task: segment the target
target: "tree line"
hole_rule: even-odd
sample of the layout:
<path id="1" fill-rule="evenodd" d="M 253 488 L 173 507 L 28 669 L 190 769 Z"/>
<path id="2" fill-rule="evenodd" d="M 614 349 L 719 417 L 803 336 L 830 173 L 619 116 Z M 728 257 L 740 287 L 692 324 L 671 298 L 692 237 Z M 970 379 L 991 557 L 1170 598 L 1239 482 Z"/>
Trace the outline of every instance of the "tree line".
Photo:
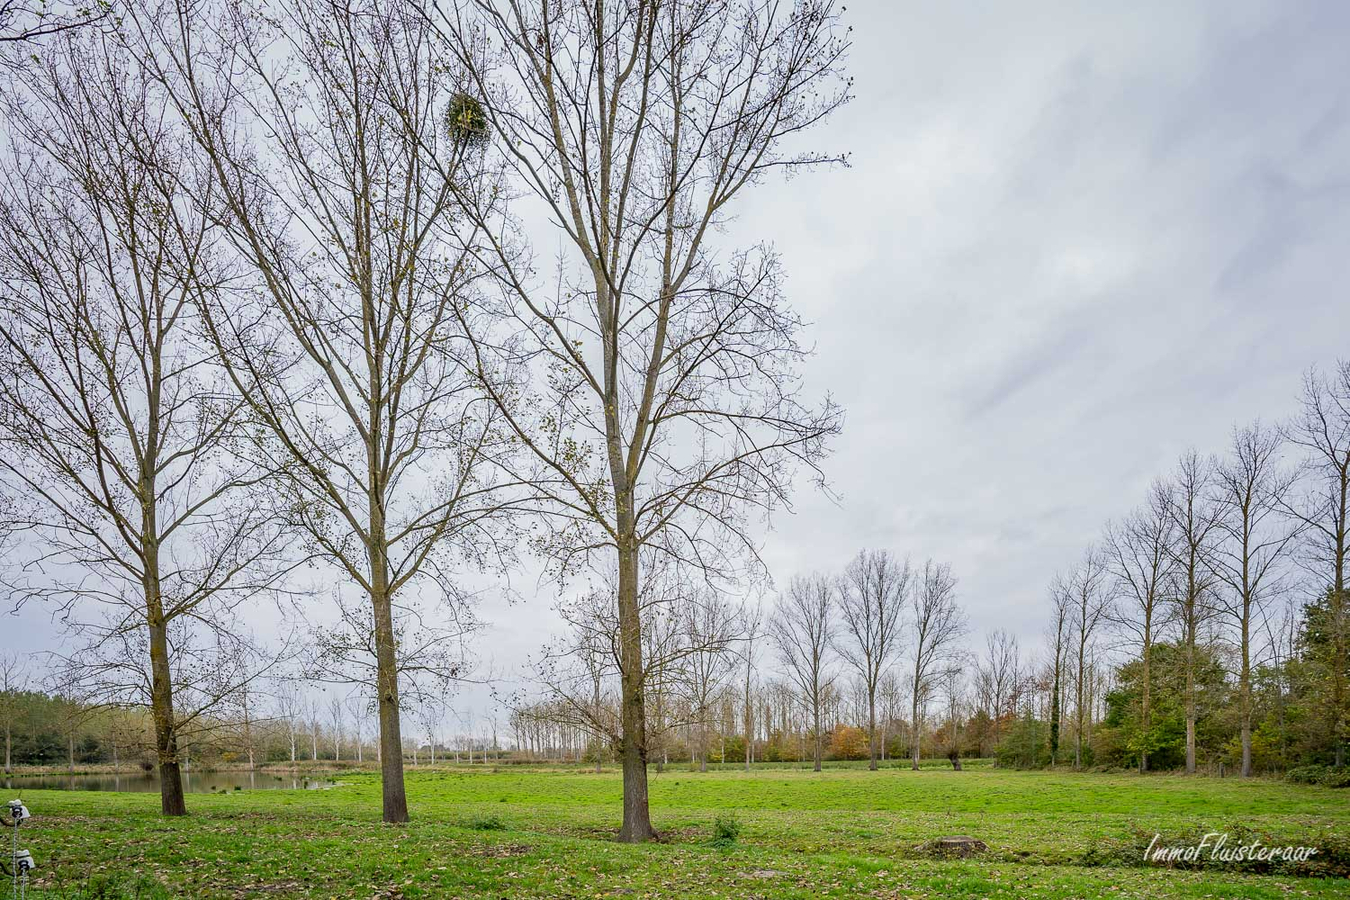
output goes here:
<path id="1" fill-rule="evenodd" d="M 1224 458 L 1186 451 L 1170 474 L 1152 481 L 1144 504 L 1107 526 L 1075 567 L 1051 581 L 1044 639 L 1026 650 L 1009 632 L 995 628 L 975 645 L 950 566 L 928 560 L 919 565 L 888 551 L 861 550 L 841 571 L 790 577 L 770 603 L 741 601 L 689 567 L 648 560 L 641 592 L 648 746 L 658 769 L 677 761 L 706 770 L 709 763 L 796 762 L 821 768 L 823 760 L 868 760 L 870 768 L 902 758 L 914 769 L 924 757 L 991 757 L 1006 766 L 1106 766 L 1254 774 L 1311 765 L 1345 769 L 1347 634 L 1344 581 L 1350 452 L 1350 361 L 1326 373 L 1308 372 L 1296 414 L 1278 427 L 1239 427 Z M 535 661 L 537 691 L 507 700 L 505 720 L 446 740 L 456 718 L 446 695 L 423 691 L 409 708 L 426 738 L 404 743 L 416 761 L 440 762 L 507 761 L 606 762 L 621 758 L 623 735 L 620 630 L 613 573 L 558 605 L 567 629 Z M 276 679 L 253 715 L 255 733 L 271 734 L 270 758 L 295 761 L 308 732 L 310 760 L 341 759 L 345 724 L 360 721 L 374 705 L 360 695 L 329 701 L 328 716 L 289 679 Z M 73 766 L 78 734 L 86 758 L 97 748 L 133 747 L 124 719 L 100 718 L 99 739 L 91 739 L 91 710 L 68 699 L 29 693 L 7 673 L 4 697 L 45 709 L 47 757 L 63 746 Z M 232 759 L 255 757 L 248 709 L 215 716 L 216 744 Z M 321 632 L 310 641 L 310 669 L 331 673 L 343 667 L 323 664 L 342 643 Z M 319 753 L 319 734 L 331 735 L 332 752 Z M 361 761 L 361 729 L 355 728 L 355 760 Z M 43 744 L 29 728 L 20 745 Z"/>
<path id="2" fill-rule="evenodd" d="M 648 733 L 663 762 L 674 756 L 705 767 L 708 759 L 769 760 L 868 759 L 871 767 L 902 752 L 916 769 L 923 755 L 995 757 L 1001 765 L 1234 771 L 1244 776 L 1314 764 L 1343 770 L 1350 733 L 1350 625 L 1347 621 L 1345 578 L 1350 480 L 1350 363 L 1340 362 L 1330 373 L 1311 370 L 1304 381 L 1298 412 L 1283 424 L 1237 427 L 1224 457 L 1185 452 L 1172 472 L 1151 482 L 1144 504 L 1109 525 L 1073 568 L 1051 581 L 1044 640 L 1025 648 L 1006 630 L 988 631 L 981 646 L 973 643 L 951 568 L 931 560 L 919 564 L 886 550 L 862 550 L 841 572 L 795 574 L 769 604 L 738 602 L 700 582 L 657 569 L 642 591 L 648 614 Z M 548 652 L 538 674 L 543 696 L 521 713 L 527 733 L 533 722 L 565 722 L 593 734 L 602 754 L 618 737 L 617 644 L 611 585 L 562 607 L 571 634 Z"/>

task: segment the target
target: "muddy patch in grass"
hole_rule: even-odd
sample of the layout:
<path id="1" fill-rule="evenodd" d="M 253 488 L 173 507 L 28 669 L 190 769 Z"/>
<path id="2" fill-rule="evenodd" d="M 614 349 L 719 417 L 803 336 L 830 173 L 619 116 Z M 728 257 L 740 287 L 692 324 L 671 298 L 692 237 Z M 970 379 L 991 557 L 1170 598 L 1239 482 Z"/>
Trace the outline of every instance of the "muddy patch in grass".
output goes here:
<path id="1" fill-rule="evenodd" d="M 474 845 L 465 850 L 466 855 L 478 858 L 512 858 L 526 855 L 534 849 L 531 845 L 519 844 L 499 844 L 495 845 Z"/>

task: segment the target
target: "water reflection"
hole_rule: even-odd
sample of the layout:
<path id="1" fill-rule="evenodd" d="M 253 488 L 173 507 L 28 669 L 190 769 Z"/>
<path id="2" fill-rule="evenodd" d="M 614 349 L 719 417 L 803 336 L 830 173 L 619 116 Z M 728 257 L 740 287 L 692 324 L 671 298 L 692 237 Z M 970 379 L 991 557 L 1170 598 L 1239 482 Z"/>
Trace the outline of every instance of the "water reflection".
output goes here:
<path id="1" fill-rule="evenodd" d="M 237 771 L 221 772 L 190 771 L 183 774 L 184 790 L 190 793 L 230 792 L 236 790 L 265 790 L 278 789 L 297 790 L 326 788 L 336 784 L 329 775 Z M 9 790 L 73 790 L 131 792 L 159 792 L 160 786 L 157 774 L 136 772 L 120 774 L 34 775 L 4 776 L 4 789 Z"/>

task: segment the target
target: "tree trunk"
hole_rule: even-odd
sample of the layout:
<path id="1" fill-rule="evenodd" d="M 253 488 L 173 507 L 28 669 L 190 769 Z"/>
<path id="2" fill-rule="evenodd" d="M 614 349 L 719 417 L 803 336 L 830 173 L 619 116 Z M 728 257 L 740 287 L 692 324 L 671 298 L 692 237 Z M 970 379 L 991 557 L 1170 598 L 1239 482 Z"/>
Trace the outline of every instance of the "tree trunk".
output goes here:
<path id="1" fill-rule="evenodd" d="M 1060 741 L 1061 721 L 1061 689 L 1060 680 L 1061 676 L 1060 665 L 1057 659 L 1054 669 L 1052 691 L 1050 722 L 1050 742 L 1051 762 L 1052 766 L 1058 762 L 1058 754 Z"/>
<path id="2" fill-rule="evenodd" d="M 244 736 L 248 760 L 248 767 L 249 771 L 255 771 L 255 753 L 251 728 L 251 720 L 248 705 L 248 699 L 246 694 L 244 700 L 244 713 L 243 720 Z"/>
<path id="3" fill-rule="evenodd" d="M 1188 628 L 1186 653 L 1187 657 L 1185 713 L 1186 737 L 1185 751 L 1186 755 L 1185 768 L 1186 774 L 1193 776 L 1196 772 L 1196 721 L 1197 717 L 1195 689 L 1195 636 L 1193 623 Z"/>
<path id="4" fill-rule="evenodd" d="M 403 823 L 409 820 L 404 780 L 397 677 L 397 667 L 390 598 L 385 590 L 383 572 L 376 578 L 378 586 L 372 598 L 374 604 L 377 658 L 377 673 L 378 713 L 380 729 L 383 820 L 387 823 Z"/>
<path id="5" fill-rule="evenodd" d="M 1345 748 L 1350 736 L 1350 718 L 1347 708 L 1345 673 L 1349 667 L 1347 657 L 1347 617 L 1346 604 L 1347 592 L 1344 584 L 1345 553 L 1343 541 L 1337 546 L 1333 587 L 1328 608 L 1332 638 L 1332 720 L 1331 737 L 1334 748 L 1334 765 L 1339 768 L 1345 765 Z M 1342 490 L 1341 516 L 1343 523 L 1347 515 L 1344 486 Z"/>
<path id="6" fill-rule="evenodd" d="M 917 681 L 912 702 L 912 714 L 911 767 L 913 771 L 920 771 L 921 745 L 921 729 L 919 719 L 919 709 Z"/>
<path id="7" fill-rule="evenodd" d="M 139 483 L 142 517 L 143 586 L 151 668 L 151 713 L 154 726 L 157 760 L 159 770 L 162 814 L 168 816 L 183 816 L 187 813 L 178 759 L 177 730 L 174 718 L 172 676 L 167 635 L 168 622 L 165 616 L 160 583 L 156 493 L 153 477 L 143 473 Z M 156 421 L 152 415 L 147 445 L 155 445 Z"/>
<path id="8" fill-rule="evenodd" d="M 1151 695 L 1151 622 L 1152 613 L 1151 608 L 1146 614 L 1146 620 L 1144 628 L 1142 677 L 1143 679 L 1141 705 L 1141 722 L 1144 744 L 1140 752 L 1139 770 L 1141 774 L 1148 772 L 1148 742 L 1151 729 L 1151 711 L 1150 707 Z"/>
<path id="9" fill-rule="evenodd" d="M 1082 749 L 1085 723 L 1084 709 L 1085 645 L 1085 641 L 1080 632 L 1078 655 L 1077 674 L 1075 689 L 1075 732 L 1074 769 L 1082 769 Z"/>
<path id="10" fill-rule="evenodd" d="M 1241 749 L 1242 755 L 1241 774 L 1245 779 L 1252 776 L 1252 734 L 1251 730 L 1252 704 L 1250 673 L 1250 629 L 1251 607 L 1250 599 L 1244 596 L 1241 626 L 1241 667 L 1239 688 L 1241 708 Z M 1244 559 L 1244 583 L 1247 581 Z"/>
<path id="11" fill-rule="evenodd" d="M 167 816 L 182 816 L 187 814 L 178 758 L 177 736 L 175 726 L 166 627 L 159 609 L 159 602 L 157 594 L 151 606 L 151 617 L 149 623 L 150 640 L 149 645 L 152 678 L 151 695 L 151 709 L 155 735 L 157 762 L 159 770 L 162 813 Z"/>
<path id="12" fill-rule="evenodd" d="M 822 771 L 822 735 L 820 709 L 820 700 L 818 694 L 814 704 L 814 758 L 813 771 L 818 772 Z"/>
<path id="13" fill-rule="evenodd" d="M 750 772 L 752 768 L 754 735 L 752 707 L 750 697 L 749 681 L 747 677 L 745 713 L 745 772 Z"/>
<path id="14" fill-rule="evenodd" d="M 623 773 L 623 821 L 619 836 L 620 841 L 630 843 L 646 842 L 656 837 L 650 821 L 648 797 L 644 681 L 638 588 L 638 550 L 632 534 L 631 498 L 624 496 L 619 499 L 621 537 L 618 550 L 619 570 L 618 608 L 621 667 L 621 761 Z"/>
<path id="15" fill-rule="evenodd" d="M 869 688 L 868 696 L 869 712 L 869 771 L 878 771 L 878 747 L 875 706 L 875 688 Z"/>

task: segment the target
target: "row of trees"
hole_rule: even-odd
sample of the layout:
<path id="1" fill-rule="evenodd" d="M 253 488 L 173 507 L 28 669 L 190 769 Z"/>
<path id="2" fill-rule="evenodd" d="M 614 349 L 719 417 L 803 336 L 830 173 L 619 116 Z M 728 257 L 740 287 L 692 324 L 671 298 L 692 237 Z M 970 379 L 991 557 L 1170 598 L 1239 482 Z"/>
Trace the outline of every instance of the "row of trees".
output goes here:
<path id="1" fill-rule="evenodd" d="M 1342 767 L 1350 734 L 1350 637 L 1345 576 L 1350 523 L 1350 363 L 1343 362 L 1330 374 L 1310 372 L 1305 379 L 1299 413 L 1279 428 L 1256 424 L 1235 430 L 1231 448 L 1223 458 L 1186 452 L 1171 475 L 1154 481 L 1144 504 L 1121 521 L 1111 524 L 1074 573 L 1053 585 L 1052 661 L 1057 687 L 1063 670 L 1081 662 L 1100 629 L 1109 647 L 1128 660 L 1136 694 L 1129 702 L 1129 746 L 1143 772 L 1159 742 L 1158 703 L 1179 705 L 1184 715 L 1186 772 L 1195 772 L 1198 724 L 1228 698 L 1236 705 L 1242 774 L 1253 772 L 1253 738 L 1260 714 L 1276 695 L 1298 705 L 1304 755 Z M 1205 672 L 1214 665 L 1227 677 L 1217 685 Z"/>
<path id="2" fill-rule="evenodd" d="M 254 696 L 250 706 L 223 707 L 179 735 L 183 760 L 204 767 L 241 767 L 249 769 L 268 763 L 379 764 L 380 747 L 368 698 L 333 696 L 303 699 L 289 683 L 278 683 L 267 696 Z M 0 711 L 4 715 L 5 774 L 24 766 L 65 766 L 69 772 L 90 765 L 152 770 L 156 763 L 153 722 L 145 709 L 85 703 L 76 698 L 17 688 L 0 694 Z M 441 705 L 417 709 L 404 749 L 416 765 L 452 760 L 476 763 L 500 758 L 506 748 L 500 743 L 495 718 L 476 723 Z"/>
<path id="3" fill-rule="evenodd" d="M 771 607 L 735 606 L 713 588 L 660 573 L 643 586 L 642 603 L 648 610 L 648 731 L 665 758 L 675 745 L 699 761 L 732 737 L 748 764 L 758 751 L 783 757 L 785 745 L 810 743 L 816 769 L 826 755 L 852 743 L 837 737 L 848 729 L 863 735 L 872 769 L 895 740 L 917 761 L 926 748 L 943 748 L 957 764 L 962 753 L 992 753 L 1008 764 L 1134 765 L 1143 772 L 1158 764 L 1195 773 L 1202 762 L 1233 765 L 1245 776 L 1306 761 L 1343 766 L 1347 740 L 1350 629 L 1344 582 L 1350 497 L 1350 362 L 1329 373 L 1308 373 L 1298 414 L 1282 426 L 1238 428 L 1226 458 L 1185 453 L 1171 476 L 1154 481 L 1144 504 L 1108 528 L 1075 568 L 1052 583 L 1045 647 L 1027 655 L 1007 632 L 993 631 L 979 650 L 970 646 L 949 567 L 929 561 L 918 567 L 886 551 L 863 551 L 838 575 L 794 576 Z M 615 680 L 619 668 L 612 588 L 604 585 L 577 606 L 563 606 L 573 637 L 553 649 L 540 676 L 548 695 L 531 713 L 584 728 L 605 743 L 620 735 Z M 762 644 L 772 648 L 773 675 L 762 674 Z M 934 706 L 942 712 L 933 728 L 926 723 Z"/>
<path id="4" fill-rule="evenodd" d="M 276 663 L 241 668 L 240 613 L 253 601 L 318 593 L 297 576 L 318 565 L 365 604 L 341 649 L 360 654 L 378 720 L 385 821 L 404 822 L 402 688 L 419 665 L 405 642 L 413 599 L 463 612 L 465 569 L 507 569 L 526 546 L 563 579 L 589 567 L 616 573 L 625 841 L 652 837 L 646 802 L 647 716 L 640 559 L 654 557 L 713 573 L 753 560 L 749 513 L 783 506 L 797 469 L 815 472 L 841 422 L 835 406 L 804 401 L 796 374 L 801 323 L 783 299 L 781 265 L 769 247 L 714 249 L 736 199 L 767 177 L 833 161 L 798 140 L 849 97 L 840 66 L 848 45 L 831 2 L 667 2 L 546 4 L 169 0 L 122 5 L 51 28 L 0 9 L 13 78 L 0 95 L 6 145 L 0 175 L 0 402 L 7 587 L 14 601 L 52 603 L 86 640 L 65 661 L 104 703 L 142 702 L 152 715 L 164 814 L 183 815 L 179 736 Z M 542 209 L 564 247 L 554 272 L 537 269 L 520 216 Z"/>

